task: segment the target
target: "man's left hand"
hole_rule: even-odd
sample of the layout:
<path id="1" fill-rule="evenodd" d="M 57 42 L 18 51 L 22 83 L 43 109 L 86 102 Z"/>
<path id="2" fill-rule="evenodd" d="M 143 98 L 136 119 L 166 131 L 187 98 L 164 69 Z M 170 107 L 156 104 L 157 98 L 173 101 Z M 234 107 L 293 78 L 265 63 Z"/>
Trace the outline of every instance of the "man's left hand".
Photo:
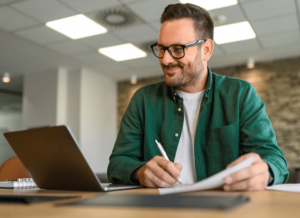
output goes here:
<path id="1" fill-rule="evenodd" d="M 226 167 L 226 169 L 235 165 L 248 158 L 251 156 L 254 156 L 251 166 L 245 168 L 225 178 L 225 183 L 224 187 L 223 187 L 225 191 L 260 191 L 265 189 L 268 184 L 269 177 L 268 168 L 268 164 L 262 160 L 260 156 L 258 154 L 254 153 L 248 153 L 246 154 L 241 156 Z"/>

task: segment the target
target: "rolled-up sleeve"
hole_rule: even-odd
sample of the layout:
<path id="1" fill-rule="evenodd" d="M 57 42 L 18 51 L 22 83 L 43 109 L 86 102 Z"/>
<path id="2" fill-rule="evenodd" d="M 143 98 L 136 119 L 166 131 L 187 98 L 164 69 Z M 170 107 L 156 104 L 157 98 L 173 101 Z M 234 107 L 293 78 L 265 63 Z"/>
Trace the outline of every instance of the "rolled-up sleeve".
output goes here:
<path id="1" fill-rule="evenodd" d="M 288 180 L 289 173 L 287 169 L 287 163 L 285 158 L 280 148 L 278 147 L 274 130 L 265 109 L 265 104 L 257 94 L 253 86 L 249 83 L 244 82 L 244 93 L 242 94 L 240 106 L 240 148 L 243 153 L 248 153 L 253 152 L 259 154 L 263 160 L 269 165 L 269 168 L 274 179 L 272 184 L 279 184 L 284 183 Z"/>
<path id="2" fill-rule="evenodd" d="M 146 163 L 143 161 L 143 153 L 142 149 L 143 137 L 142 114 L 143 113 L 142 98 L 142 94 L 137 91 L 132 98 L 130 103 L 120 124 L 120 129 L 115 143 L 114 148 L 110 157 L 110 161 L 108 167 L 107 172 L 109 180 L 113 183 L 133 184 L 137 184 L 137 181 L 132 180 L 131 176 L 134 171 Z"/>

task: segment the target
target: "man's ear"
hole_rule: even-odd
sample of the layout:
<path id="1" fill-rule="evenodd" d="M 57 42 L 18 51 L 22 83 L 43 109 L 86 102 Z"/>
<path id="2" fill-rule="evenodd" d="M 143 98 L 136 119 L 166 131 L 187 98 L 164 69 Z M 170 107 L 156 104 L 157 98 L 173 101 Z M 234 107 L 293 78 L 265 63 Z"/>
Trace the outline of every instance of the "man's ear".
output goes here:
<path id="1" fill-rule="evenodd" d="M 207 39 L 202 45 L 202 54 L 203 54 L 202 56 L 204 61 L 208 61 L 210 58 L 212 54 L 214 46 L 214 44 L 213 40 L 209 39 Z"/>

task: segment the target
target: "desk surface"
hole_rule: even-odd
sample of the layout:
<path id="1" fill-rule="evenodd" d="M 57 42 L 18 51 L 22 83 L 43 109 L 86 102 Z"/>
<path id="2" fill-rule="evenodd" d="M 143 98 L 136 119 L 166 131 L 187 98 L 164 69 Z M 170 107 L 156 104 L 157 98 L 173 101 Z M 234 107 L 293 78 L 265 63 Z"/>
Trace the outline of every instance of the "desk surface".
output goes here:
<path id="1" fill-rule="evenodd" d="M 227 211 L 217 210 L 198 210 L 182 209 L 138 208 L 106 207 L 80 207 L 56 206 L 54 204 L 75 201 L 72 199 L 28 205 L 0 204 L 0 217 L 20 217 L 24 218 L 31 217 L 49 217 L 53 218 L 58 217 L 70 217 L 74 218 L 79 217 L 99 217 L 120 218 L 126 217 L 130 218 L 137 217 L 148 218 L 170 217 L 174 218 L 181 217 L 200 217 L 211 218 L 215 217 L 246 218 L 257 218 L 261 217 L 265 218 L 288 217 L 300 217 L 300 193 L 293 193 L 273 191 L 249 192 L 244 192 L 226 193 L 220 190 L 218 191 L 205 191 L 190 193 L 199 195 L 204 194 L 224 195 L 231 194 L 240 194 L 242 193 L 251 198 L 250 202 L 232 210 Z M 54 196 L 79 196 L 83 199 L 89 198 L 101 194 L 99 193 L 61 191 L 41 190 L 16 190 L 0 189 L 0 195 L 31 195 Z M 107 192 L 107 194 L 159 194 L 157 189 L 145 189 L 128 190 L 122 191 Z"/>

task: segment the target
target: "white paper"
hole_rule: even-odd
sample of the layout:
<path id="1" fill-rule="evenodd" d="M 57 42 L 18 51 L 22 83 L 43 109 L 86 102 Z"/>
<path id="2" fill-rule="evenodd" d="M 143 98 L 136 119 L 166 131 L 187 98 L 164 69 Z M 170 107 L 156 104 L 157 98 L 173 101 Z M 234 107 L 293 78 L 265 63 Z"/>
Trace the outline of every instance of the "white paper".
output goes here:
<path id="1" fill-rule="evenodd" d="M 278 184 L 280 185 L 275 185 L 267 187 L 266 189 L 269 190 L 281 191 L 292 192 L 296 192 L 300 193 L 300 184 Z"/>
<path id="2" fill-rule="evenodd" d="M 245 160 L 237 164 L 230 168 L 224 170 L 210 177 L 200 181 L 194 184 L 186 186 L 185 185 L 181 186 L 176 186 L 169 188 L 159 188 L 159 191 L 161 195 L 178 193 L 194 191 L 204 190 L 216 188 L 221 187 L 225 184 L 224 179 L 228 176 L 243 169 L 243 168 L 247 167 L 251 165 L 254 157 L 250 157 Z"/>

